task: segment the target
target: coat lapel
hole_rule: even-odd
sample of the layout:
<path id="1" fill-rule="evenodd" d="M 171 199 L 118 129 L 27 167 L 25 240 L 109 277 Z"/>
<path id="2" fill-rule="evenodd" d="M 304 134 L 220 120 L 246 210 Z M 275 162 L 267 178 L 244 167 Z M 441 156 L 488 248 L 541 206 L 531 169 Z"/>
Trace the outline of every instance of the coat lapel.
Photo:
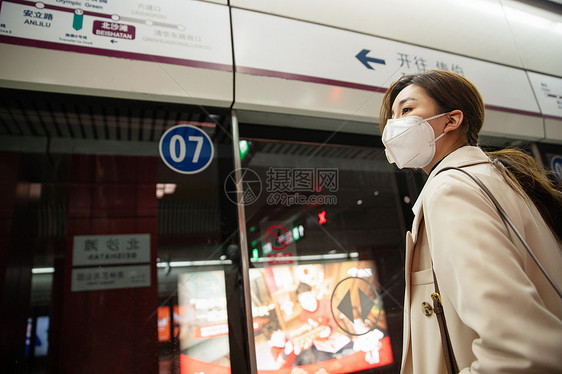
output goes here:
<path id="1" fill-rule="evenodd" d="M 406 237 L 405 271 L 405 289 L 403 311 L 404 314 L 403 319 L 404 320 L 403 327 L 403 345 L 401 367 L 400 372 L 404 372 L 406 359 L 409 355 L 410 337 L 410 330 L 411 330 L 409 314 L 410 308 L 410 287 L 411 281 L 409 276 L 411 267 L 411 263 L 414 245 L 413 237 L 411 232 L 407 232 Z"/>
<path id="2" fill-rule="evenodd" d="M 405 266 L 405 279 L 404 312 L 403 349 L 401 369 L 401 372 L 404 372 L 406 358 L 409 357 L 408 351 L 410 346 L 410 333 L 411 329 L 410 322 L 410 313 L 411 305 L 410 300 L 411 278 L 410 276 L 411 272 L 413 255 L 415 244 L 415 240 L 417 237 L 417 232 L 422 216 L 421 211 L 415 216 L 412 228 L 412 232 L 407 232 L 406 237 Z"/>

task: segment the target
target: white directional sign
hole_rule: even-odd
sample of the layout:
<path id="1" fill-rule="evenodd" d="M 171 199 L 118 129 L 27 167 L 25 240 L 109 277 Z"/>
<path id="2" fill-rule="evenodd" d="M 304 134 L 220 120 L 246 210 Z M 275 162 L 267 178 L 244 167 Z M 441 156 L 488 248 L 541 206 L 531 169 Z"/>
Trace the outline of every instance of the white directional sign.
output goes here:
<path id="1" fill-rule="evenodd" d="M 528 72 L 528 75 L 534 90 L 535 94 L 543 115 L 557 119 L 562 119 L 562 78 L 545 75 L 532 72 Z"/>
<path id="2" fill-rule="evenodd" d="M 151 283 L 150 272 L 150 265 L 131 265 L 127 266 L 118 266 L 73 268 L 72 273 L 71 292 L 85 291 L 104 290 L 127 288 L 149 287 Z"/>
<path id="3" fill-rule="evenodd" d="M 150 234 L 115 234 L 113 235 L 74 235 L 71 288 L 71 292 L 128 288 L 147 287 L 151 284 L 150 271 Z"/>
<path id="4" fill-rule="evenodd" d="M 540 112 L 524 70 L 439 51 L 373 36 L 292 19 L 234 8 L 232 12 L 234 44 L 236 52 L 236 69 L 238 73 L 273 77 L 347 87 L 384 93 L 391 83 L 404 74 L 412 74 L 434 69 L 448 70 L 462 75 L 474 82 L 479 89 L 487 105 L 535 115 Z"/>
<path id="5" fill-rule="evenodd" d="M 73 266 L 88 266 L 114 264 L 122 264 L 145 263 L 150 262 L 150 234 L 117 234 L 115 235 L 86 235 L 74 236 L 73 251 Z"/>

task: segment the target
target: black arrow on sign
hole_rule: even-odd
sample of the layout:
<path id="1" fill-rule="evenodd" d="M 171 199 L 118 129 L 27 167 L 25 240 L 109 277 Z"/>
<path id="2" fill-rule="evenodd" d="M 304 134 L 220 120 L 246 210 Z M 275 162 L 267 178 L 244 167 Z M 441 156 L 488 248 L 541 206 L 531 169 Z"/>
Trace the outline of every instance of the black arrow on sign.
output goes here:
<path id="1" fill-rule="evenodd" d="M 358 289 L 359 296 L 361 309 L 361 316 L 363 320 L 367 319 L 368 315 L 370 314 L 371 310 L 376 304 L 375 302 L 360 289 Z M 344 297 L 340 302 L 337 307 L 339 311 L 343 313 L 350 321 L 354 322 L 353 308 L 351 298 L 350 290 L 348 290 Z"/>
<path id="2" fill-rule="evenodd" d="M 341 301 L 337 307 L 339 311 L 341 311 L 349 320 L 353 322 L 354 321 L 353 308 L 351 301 L 351 297 L 350 290 L 348 290 L 344 297 Z"/>
<path id="3" fill-rule="evenodd" d="M 364 65 L 369 69 L 374 70 L 374 68 L 369 64 L 371 63 L 375 63 L 385 65 L 385 60 L 366 56 L 370 51 L 371 50 L 364 49 L 358 53 L 355 57 Z"/>

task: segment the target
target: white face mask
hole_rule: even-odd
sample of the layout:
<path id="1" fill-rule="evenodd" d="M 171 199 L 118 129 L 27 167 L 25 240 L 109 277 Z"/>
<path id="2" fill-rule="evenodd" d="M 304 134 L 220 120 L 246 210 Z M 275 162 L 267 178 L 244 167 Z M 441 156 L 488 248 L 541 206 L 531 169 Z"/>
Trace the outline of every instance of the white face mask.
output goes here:
<path id="1" fill-rule="evenodd" d="M 389 119 L 383 131 L 382 137 L 382 141 L 385 146 L 385 153 L 390 163 L 395 163 L 398 168 L 422 168 L 428 165 L 435 155 L 435 142 L 445 135 L 445 132 L 436 138 L 432 126 L 426 121 L 446 115 L 446 112 L 441 114 L 424 119 L 418 116 L 409 116 L 397 119 Z"/>

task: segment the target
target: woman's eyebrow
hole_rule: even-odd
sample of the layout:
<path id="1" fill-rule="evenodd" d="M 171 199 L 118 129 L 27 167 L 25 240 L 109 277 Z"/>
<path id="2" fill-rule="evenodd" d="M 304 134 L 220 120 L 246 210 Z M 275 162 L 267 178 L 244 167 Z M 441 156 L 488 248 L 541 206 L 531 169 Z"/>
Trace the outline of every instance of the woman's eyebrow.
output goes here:
<path id="1" fill-rule="evenodd" d="M 417 99 L 412 97 L 408 97 L 404 99 L 399 102 L 399 106 L 403 105 L 405 102 L 410 101 L 416 101 Z"/>
<path id="2" fill-rule="evenodd" d="M 398 107 L 401 107 L 405 102 L 410 101 L 416 101 L 417 99 L 412 97 L 408 97 L 402 100 L 398 103 Z M 394 111 L 392 109 L 391 114 L 392 117 L 394 115 Z"/>

